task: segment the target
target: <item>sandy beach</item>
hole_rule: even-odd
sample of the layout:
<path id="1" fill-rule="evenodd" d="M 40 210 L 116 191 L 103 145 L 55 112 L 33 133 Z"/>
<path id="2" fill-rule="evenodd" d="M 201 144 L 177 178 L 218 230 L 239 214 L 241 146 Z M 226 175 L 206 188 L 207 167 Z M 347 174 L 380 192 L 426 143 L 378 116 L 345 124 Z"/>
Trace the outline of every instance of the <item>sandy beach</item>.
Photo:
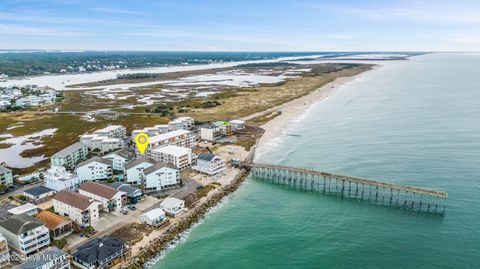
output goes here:
<path id="1" fill-rule="evenodd" d="M 313 105 L 327 98 L 335 93 L 339 88 L 348 83 L 352 82 L 361 76 L 368 72 L 372 72 L 382 66 L 376 64 L 372 69 L 354 76 L 337 78 L 337 79 L 324 85 L 311 93 L 307 95 L 267 110 L 261 112 L 255 113 L 243 118 L 243 120 L 248 120 L 277 111 L 281 111 L 281 114 L 261 126 L 265 131 L 265 132 L 257 144 L 257 153 L 260 154 L 266 151 L 270 145 L 269 142 L 276 138 L 282 136 L 284 131 L 288 128 L 288 125 L 308 110 Z"/>

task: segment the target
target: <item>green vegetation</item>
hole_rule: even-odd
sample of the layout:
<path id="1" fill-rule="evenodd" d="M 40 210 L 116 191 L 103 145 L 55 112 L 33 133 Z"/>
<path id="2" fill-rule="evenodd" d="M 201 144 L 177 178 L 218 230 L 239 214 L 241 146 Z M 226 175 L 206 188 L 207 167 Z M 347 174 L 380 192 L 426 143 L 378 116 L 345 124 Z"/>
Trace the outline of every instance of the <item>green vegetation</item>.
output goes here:
<path id="1" fill-rule="evenodd" d="M 162 74 L 154 73 L 130 73 L 128 74 L 123 74 L 117 75 L 117 79 L 122 80 L 135 80 L 154 79 L 160 79 L 162 76 Z"/>
<path id="2" fill-rule="evenodd" d="M 0 192 L 5 192 L 8 188 L 8 186 L 7 185 L 2 183 L 1 185 L 0 183 Z"/>
<path id="3" fill-rule="evenodd" d="M 216 188 L 217 187 L 213 184 L 209 184 L 200 189 L 196 191 L 197 196 L 199 199 L 208 195 L 208 193 Z"/>
<path id="4" fill-rule="evenodd" d="M 62 239 L 54 240 L 53 245 L 60 249 L 64 249 L 62 248 L 67 244 L 67 240 L 64 238 L 60 238 Z"/>

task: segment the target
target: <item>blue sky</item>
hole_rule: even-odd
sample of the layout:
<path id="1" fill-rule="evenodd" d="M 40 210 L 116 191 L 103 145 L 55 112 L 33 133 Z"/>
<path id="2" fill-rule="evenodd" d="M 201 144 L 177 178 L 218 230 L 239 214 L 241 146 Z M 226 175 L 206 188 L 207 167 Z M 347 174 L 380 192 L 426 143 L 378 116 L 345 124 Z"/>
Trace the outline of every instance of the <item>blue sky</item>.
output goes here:
<path id="1" fill-rule="evenodd" d="M 268 0 L 217 1 L 213 0 L 108 0 L 104 1 L 84 0 L 0 0 L 0 49 L 52 49 L 75 50 L 164 50 L 229 51 L 397 51 L 413 50 L 444 51 L 478 51 L 480 47 L 480 1 L 408 1 L 360 0 L 356 1 Z"/>

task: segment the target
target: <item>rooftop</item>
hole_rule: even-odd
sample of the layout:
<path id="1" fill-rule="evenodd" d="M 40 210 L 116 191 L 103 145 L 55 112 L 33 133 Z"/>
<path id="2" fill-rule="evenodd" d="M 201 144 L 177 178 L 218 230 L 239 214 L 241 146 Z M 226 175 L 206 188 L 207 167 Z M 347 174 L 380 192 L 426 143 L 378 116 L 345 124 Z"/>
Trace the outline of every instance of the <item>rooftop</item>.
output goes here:
<path id="1" fill-rule="evenodd" d="M 92 158 L 82 162 L 77 165 L 77 168 L 80 167 L 87 165 L 91 163 L 96 162 L 111 166 L 113 164 L 111 160 L 104 159 L 100 157 L 94 157 Z"/>
<path id="2" fill-rule="evenodd" d="M 94 200 L 81 194 L 67 191 L 61 191 L 53 197 L 53 199 L 69 205 L 73 207 L 77 208 L 81 210 L 85 210 L 89 207 L 94 203 Z"/>
<path id="3" fill-rule="evenodd" d="M 54 213 L 47 210 L 45 210 L 41 212 L 35 217 L 44 223 L 48 229 L 53 230 L 57 229 L 59 226 L 63 226 L 73 222 L 72 221 L 66 218 Z"/>
<path id="4" fill-rule="evenodd" d="M 43 194 L 50 193 L 48 192 L 53 192 L 53 190 L 45 187 L 43 186 L 37 186 L 26 190 L 23 192 L 33 196 L 39 196 Z"/>
<path id="5" fill-rule="evenodd" d="M 56 153 L 51 157 L 54 158 L 63 158 L 68 156 L 75 152 L 80 150 L 80 149 L 84 148 L 86 149 L 87 147 L 79 142 L 78 142 L 74 144 L 73 144 L 66 148 Z"/>
<path id="6" fill-rule="evenodd" d="M 110 155 L 117 155 L 126 159 L 130 159 L 132 156 L 132 154 L 128 151 L 124 149 L 121 149 L 117 150 L 107 155 L 107 156 Z"/>
<path id="7" fill-rule="evenodd" d="M 14 215 L 10 217 L 10 218 L 0 222 L 0 226 L 14 234 L 19 235 L 32 230 L 33 229 L 43 226 L 44 224 L 40 221 L 33 217 L 23 214 L 19 215 Z"/>
<path id="8" fill-rule="evenodd" d="M 121 128 L 125 128 L 121 125 L 111 125 L 109 126 L 108 126 L 102 129 L 97 130 L 93 133 L 108 132 L 114 131 Z"/>
<path id="9" fill-rule="evenodd" d="M 147 158 L 141 157 L 126 164 L 125 167 L 126 170 L 136 166 L 140 164 L 145 163 L 153 164 L 156 163 L 152 160 Z"/>
<path id="10" fill-rule="evenodd" d="M 184 135 L 191 134 L 191 131 L 185 130 L 179 129 L 181 130 L 177 130 L 161 134 L 151 137 L 150 136 L 149 143 L 150 144 L 156 143 L 161 141 L 170 139 L 175 137 Z"/>
<path id="11" fill-rule="evenodd" d="M 94 182 L 85 182 L 80 185 L 79 190 L 82 190 L 99 196 L 104 198 L 111 199 L 118 193 L 120 192 L 120 191 L 112 187 L 102 184 Z"/>
<path id="12" fill-rule="evenodd" d="M 165 167 L 177 170 L 177 167 L 171 164 L 169 164 L 161 162 L 158 162 L 154 164 L 154 165 L 147 168 L 143 170 L 144 175 L 148 175 L 155 172 L 160 169 Z"/>
<path id="13" fill-rule="evenodd" d="M 83 261 L 88 264 L 95 263 L 97 261 L 101 261 L 105 260 L 114 255 L 119 251 L 123 251 L 125 242 L 119 239 L 110 236 L 105 236 L 101 238 L 96 238 L 82 245 L 78 249 L 73 255 L 74 258 Z"/>
<path id="14" fill-rule="evenodd" d="M 184 201 L 180 199 L 172 197 L 166 197 L 161 203 L 162 206 L 169 208 L 175 207 L 183 203 L 184 203 Z"/>
<path id="15" fill-rule="evenodd" d="M 191 149 L 183 147 L 181 147 L 173 145 L 167 145 L 169 146 L 160 147 L 155 149 L 154 151 L 157 152 L 166 154 L 171 155 L 178 156 L 176 157 L 181 156 L 189 154 L 191 154 Z"/>
<path id="16" fill-rule="evenodd" d="M 198 155 L 198 159 L 201 160 L 209 161 L 213 160 L 216 156 L 215 154 L 209 153 L 202 153 Z"/>
<path id="17" fill-rule="evenodd" d="M 152 220 L 156 219 L 160 217 L 162 218 L 165 217 L 165 213 L 162 209 L 158 208 L 155 208 L 143 214 L 142 216 L 146 216 L 148 218 Z"/>
<path id="18" fill-rule="evenodd" d="M 130 195 L 129 196 L 136 193 L 137 192 L 141 192 L 141 189 L 135 187 L 125 183 L 119 182 L 114 182 L 113 184 L 112 182 L 112 187 L 119 190 L 124 192 L 128 194 L 126 195 Z"/>
<path id="19" fill-rule="evenodd" d="M 3 166 L 0 166 L 0 174 L 3 174 L 8 172 L 12 172 L 13 171 Z"/>
<path id="20" fill-rule="evenodd" d="M 26 204 L 16 207 L 13 208 L 8 210 L 9 213 L 16 215 L 22 214 L 29 211 L 36 209 L 38 209 L 38 206 L 35 205 L 30 203 L 26 203 Z"/>

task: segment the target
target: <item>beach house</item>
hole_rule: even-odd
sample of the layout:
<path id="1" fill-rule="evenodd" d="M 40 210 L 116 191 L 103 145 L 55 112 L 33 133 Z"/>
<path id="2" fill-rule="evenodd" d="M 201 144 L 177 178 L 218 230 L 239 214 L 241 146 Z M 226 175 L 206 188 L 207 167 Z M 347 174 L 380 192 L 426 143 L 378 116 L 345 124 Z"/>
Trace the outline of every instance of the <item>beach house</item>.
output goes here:
<path id="1" fill-rule="evenodd" d="M 23 191 L 23 195 L 27 197 L 27 198 L 31 203 L 38 204 L 42 203 L 50 199 L 55 193 L 55 191 L 46 187 L 42 186 L 36 186 L 29 189 L 27 189 Z"/>
<path id="2" fill-rule="evenodd" d="M 78 190 L 79 194 L 83 195 L 90 198 L 102 203 L 104 209 L 108 211 L 119 211 L 127 202 L 127 194 L 124 192 L 103 184 L 94 182 L 86 182 L 81 184 Z"/>
<path id="3" fill-rule="evenodd" d="M 125 255 L 126 247 L 124 241 L 111 236 L 104 236 L 100 238 L 95 238 L 80 246 L 72 255 L 73 259 L 72 258 L 73 263 L 76 267 L 84 269 L 103 268 L 107 268 L 117 262 L 117 260 Z"/>
<path id="4" fill-rule="evenodd" d="M 88 226 L 92 224 L 95 220 L 99 219 L 99 215 L 101 203 L 83 195 L 77 193 L 66 191 L 61 191 L 54 196 L 52 200 L 53 200 L 54 211 L 58 214 L 66 217 L 80 225 Z"/>
<path id="5" fill-rule="evenodd" d="M 171 197 L 166 197 L 160 204 L 160 209 L 161 209 L 166 213 L 174 217 L 181 213 L 186 211 L 185 204 L 183 200 Z"/>
<path id="6" fill-rule="evenodd" d="M 126 178 L 126 182 L 130 184 L 137 185 L 142 184 L 142 179 L 143 173 L 142 175 L 143 170 L 149 167 L 154 165 L 155 162 L 153 160 L 145 158 L 139 158 L 133 161 L 132 161 L 125 165 L 125 169 L 124 174 Z"/>
<path id="7" fill-rule="evenodd" d="M 224 131 L 221 127 L 209 125 L 205 125 L 207 126 L 202 126 L 200 129 L 200 137 L 202 140 L 213 141 L 214 141 L 223 137 L 224 135 Z"/>
<path id="8" fill-rule="evenodd" d="M 211 153 L 203 153 L 198 155 L 197 161 L 196 165 L 191 168 L 195 170 L 204 173 L 208 175 L 213 175 L 218 174 L 222 172 L 226 169 L 226 164 L 225 160 L 221 157 Z"/>
<path id="9" fill-rule="evenodd" d="M 33 217 L 23 214 L 21 215 L 14 215 L 7 219 L 0 222 L 0 233 L 6 238 L 8 245 L 20 255 L 24 257 L 40 250 L 48 246 L 50 242 L 49 230 L 45 227 L 44 223 Z"/>
<path id="10" fill-rule="evenodd" d="M 174 188 L 180 186 L 180 170 L 175 167 L 174 165 L 160 162 L 158 162 L 142 171 L 142 175 L 144 187 L 147 190 L 156 191 Z"/>
<path id="11" fill-rule="evenodd" d="M 78 187 L 80 181 L 79 177 L 75 174 L 68 172 L 64 166 L 53 166 L 48 169 L 44 175 L 44 183 L 46 187 L 55 191 L 55 192 L 59 192 L 63 190 L 75 191 Z"/>
<path id="12" fill-rule="evenodd" d="M 153 226 L 157 225 L 163 222 L 165 219 L 166 218 L 165 213 L 162 209 L 158 208 L 155 208 L 151 210 L 142 215 L 141 216 L 141 220 L 142 224 Z"/>
<path id="13" fill-rule="evenodd" d="M 50 238 L 57 240 L 66 236 L 73 232 L 73 224 L 72 220 L 68 219 L 67 218 L 54 213 L 47 210 L 44 210 L 37 215 L 36 218 L 43 222 L 50 232 Z"/>

